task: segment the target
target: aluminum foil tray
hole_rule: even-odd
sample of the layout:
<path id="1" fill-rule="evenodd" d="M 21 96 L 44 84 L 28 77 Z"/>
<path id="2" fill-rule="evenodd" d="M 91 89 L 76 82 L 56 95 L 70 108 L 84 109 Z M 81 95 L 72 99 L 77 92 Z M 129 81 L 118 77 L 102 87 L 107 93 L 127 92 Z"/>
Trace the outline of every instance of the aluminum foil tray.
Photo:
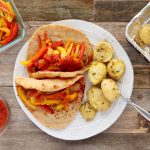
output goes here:
<path id="1" fill-rule="evenodd" d="M 126 28 L 126 30 L 125 35 L 128 41 L 140 52 L 144 55 L 146 59 L 150 62 L 150 46 L 145 46 L 147 47 L 142 48 L 136 43 L 134 39 L 137 34 L 138 30 L 140 29 L 143 24 L 150 24 L 150 1 L 134 18 L 129 22 Z"/>

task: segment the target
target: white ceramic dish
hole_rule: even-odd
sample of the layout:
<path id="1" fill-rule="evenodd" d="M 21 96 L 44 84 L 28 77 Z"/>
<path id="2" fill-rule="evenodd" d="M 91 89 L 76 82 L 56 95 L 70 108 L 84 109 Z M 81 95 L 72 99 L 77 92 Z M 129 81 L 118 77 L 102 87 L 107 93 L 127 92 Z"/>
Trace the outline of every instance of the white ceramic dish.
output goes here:
<path id="1" fill-rule="evenodd" d="M 13 81 L 13 85 L 16 97 L 19 104 L 25 113 L 35 125 L 48 134 L 52 136 L 60 139 L 69 140 L 78 140 L 88 138 L 102 132 L 108 128 L 119 118 L 127 104 L 126 102 L 119 99 L 117 102 L 113 103 L 112 107 L 106 112 L 102 113 L 97 113 L 96 118 L 95 116 L 94 120 L 88 122 L 84 120 L 81 116 L 79 112 L 77 114 L 75 118 L 69 125 L 67 128 L 60 130 L 56 130 L 48 128 L 43 125 L 37 120 L 36 119 L 24 105 L 23 103 L 17 95 L 15 80 L 16 76 L 27 76 L 27 74 L 26 70 L 20 63 L 21 60 L 25 60 L 27 52 L 28 42 L 26 42 L 26 43 L 22 48 L 17 57 L 14 69 Z M 117 57 L 124 60 L 124 61 L 126 65 L 126 71 L 119 85 L 121 91 L 124 96 L 130 98 L 130 97 L 132 93 L 134 77 L 133 73 L 133 69 L 130 61 L 126 53 L 122 47 L 119 43 L 109 32 L 98 26 L 94 24 L 85 21 L 77 20 L 64 20 L 60 21 L 54 22 L 54 24 L 61 24 L 71 26 L 80 30 L 85 33 L 93 45 L 94 45 L 101 40 L 105 39 L 111 43 L 115 50 L 115 57 Z M 90 83 L 87 79 L 86 81 L 86 85 L 84 97 L 84 101 L 86 98 L 86 90 L 90 87 Z"/>

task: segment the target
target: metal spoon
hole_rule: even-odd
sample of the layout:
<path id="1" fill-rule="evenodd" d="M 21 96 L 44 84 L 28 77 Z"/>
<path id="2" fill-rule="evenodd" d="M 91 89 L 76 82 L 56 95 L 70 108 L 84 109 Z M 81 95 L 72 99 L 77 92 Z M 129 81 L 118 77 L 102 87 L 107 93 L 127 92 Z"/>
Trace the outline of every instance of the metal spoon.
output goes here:
<path id="1" fill-rule="evenodd" d="M 133 102 L 132 103 L 131 99 L 126 98 L 122 96 L 121 96 L 125 102 L 126 101 L 129 105 L 130 103 L 141 115 L 149 121 L 150 121 L 150 113 L 139 106 Z"/>

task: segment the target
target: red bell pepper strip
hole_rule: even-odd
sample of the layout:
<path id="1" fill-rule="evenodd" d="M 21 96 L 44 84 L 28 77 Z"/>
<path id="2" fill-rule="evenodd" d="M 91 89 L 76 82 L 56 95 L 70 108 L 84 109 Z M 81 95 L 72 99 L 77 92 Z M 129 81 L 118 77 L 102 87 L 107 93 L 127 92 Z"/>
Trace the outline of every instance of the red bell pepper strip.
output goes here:
<path id="1" fill-rule="evenodd" d="M 38 33 L 37 37 L 38 41 L 38 46 L 37 51 L 41 49 L 42 45 L 42 41 L 40 35 Z"/>
<path id="2" fill-rule="evenodd" d="M 54 112 L 49 106 L 45 105 L 40 105 L 39 107 L 45 111 L 50 113 L 53 114 Z"/>
<path id="3" fill-rule="evenodd" d="M 32 57 L 30 61 L 29 59 L 30 63 L 26 65 L 29 67 L 31 67 L 33 63 L 39 59 L 43 54 L 47 52 L 48 48 L 49 47 L 44 47 L 40 49 L 35 56 Z"/>
<path id="4" fill-rule="evenodd" d="M 76 48 L 74 45 L 71 51 L 71 52 L 72 57 L 74 53 L 76 49 Z"/>
<path id="5" fill-rule="evenodd" d="M 11 35 L 9 37 L 2 41 L 0 43 L 4 45 L 10 42 L 11 41 L 17 36 L 18 32 L 18 23 L 15 23 L 13 28 L 12 31 Z"/>
<path id="6" fill-rule="evenodd" d="M 85 46 L 83 42 L 80 46 L 80 53 L 78 59 L 80 61 L 81 61 L 84 55 L 85 50 Z"/>
<path id="7" fill-rule="evenodd" d="M 45 42 L 48 38 L 48 36 L 47 32 L 44 32 L 44 40 Z"/>
<path id="8" fill-rule="evenodd" d="M 59 46 L 63 46 L 65 44 L 61 41 L 56 41 L 58 42 L 55 42 L 51 44 L 51 48 L 55 49 L 55 48 Z"/>

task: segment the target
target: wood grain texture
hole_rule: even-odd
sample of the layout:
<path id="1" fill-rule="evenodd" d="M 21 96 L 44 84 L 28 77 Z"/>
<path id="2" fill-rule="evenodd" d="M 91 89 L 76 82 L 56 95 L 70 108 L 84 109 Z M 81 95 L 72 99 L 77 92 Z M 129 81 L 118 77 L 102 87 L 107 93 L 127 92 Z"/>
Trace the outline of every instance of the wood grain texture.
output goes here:
<path id="1" fill-rule="evenodd" d="M 36 20 L 34 21 L 40 20 L 44 21 L 49 20 L 57 20 L 73 18 L 74 19 L 81 19 L 93 21 L 107 22 L 112 21 L 128 21 L 138 12 L 150 1 L 148 0 L 136 0 L 138 1 L 132 0 L 106 0 L 108 1 L 100 0 L 72 0 L 74 1 L 66 0 L 60 0 L 62 1 L 56 0 L 32 0 L 32 4 L 30 0 L 23 1 L 25 0 L 14 0 L 15 3 L 24 21 L 29 21 Z"/>
<path id="2" fill-rule="evenodd" d="M 149 1 L 148 0 L 146 1 L 139 1 L 123 0 L 119 1 L 117 0 L 109 1 L 95 0 L 94 7 L 95 8 L 94 13 L 94 21 L 114 21 L 112 22 L 119 21 L 128 21 L 132 19 L 134 15 L 135 16 Z"/>
<path id="3" fill-rule="evenodd" d="M 72 0 L 74 1 L 66 0 L 32 0 L 32 4 L 30 0 L 14 0 L 15 3 L 23 19 L 23 20 L 28 21 L 35 20 L 57 20 L 73 18 L 89 20 L 92 20 L 93 18 L 93 0 Z"/>

